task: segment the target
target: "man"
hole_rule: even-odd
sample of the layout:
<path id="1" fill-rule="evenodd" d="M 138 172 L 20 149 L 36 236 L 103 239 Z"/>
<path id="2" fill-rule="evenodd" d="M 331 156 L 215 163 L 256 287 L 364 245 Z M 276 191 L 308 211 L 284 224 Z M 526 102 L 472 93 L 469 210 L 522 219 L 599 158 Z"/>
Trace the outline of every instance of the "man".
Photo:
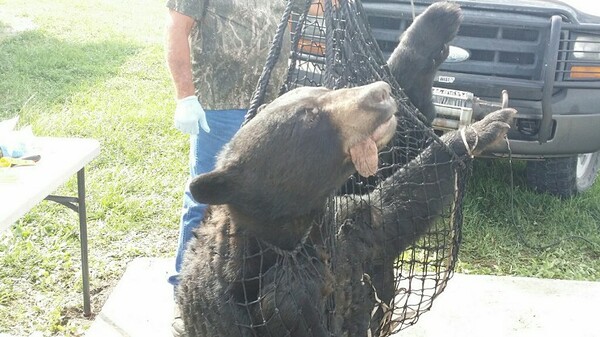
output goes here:
<path id="1" fill-rule="evenodd" d="M 166 58 L 175 89 L 176 105 L 174 120 L 175 127 L 190 136 L 190 179 L 213 169 L 216 156 L 224 144 L 230 140 L 242 123 L 267 57 L 276 28 L 282 16 L 286 0 L 167 0 L 168 11 L 166 31 Z M 194 228 L 199 225 L 203 217 L 206 205 L 195 203 L 189 191 L 189 180 L 185 189 L 175 269 L 179 273 L 185 248 Z M 282 52 L 281 60 L 272 75 L 269 90 L 270 97 L 279 90 L 284 77 L 286 52 Z M 185 335 L 183 323 L 176 310 L 172 328 L 175 337 Z M 176 287 L 178 282 L 178 275 L 172 275 L 168 281 Z"/>

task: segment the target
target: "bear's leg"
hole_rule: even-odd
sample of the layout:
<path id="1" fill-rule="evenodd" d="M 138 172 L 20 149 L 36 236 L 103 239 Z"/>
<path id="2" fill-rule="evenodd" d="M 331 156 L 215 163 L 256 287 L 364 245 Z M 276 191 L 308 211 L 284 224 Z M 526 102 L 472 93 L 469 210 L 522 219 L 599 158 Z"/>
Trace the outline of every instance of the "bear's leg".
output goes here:
<path id="1" fill-rule="evenodd" d="M 435 108 L 432 101 L 432 88 L 435 74 L 448 55 L 448 45 L 458 31 L 462 18 L 459 5 L 447 2 L 439 2 L 431 5 L 420 15 L 416 19 L 401 37 L 399 43 L 387 62 L 393 76 L 413 104 L 426 118 L 430 124 L 435 117 Z M 378 296 L 383 303 L 390 303 L 394 296 L 394 262 L 397 254 L 389 254 L 389 256 L 380 256 L 373 261 L 366 272 L 370 275 Z M 395 151 L 400 151 L 394 155 L 390 152 L 379 154 L 384 162 L 405 163 L 402 159 L 406 158 L 406 162 L 415 158 L 416 154 L 411 153 L 411 147 L 419 148 L 421 142 L 426 140 L 426 130 L 412 130 L 413 126 L 399 124 L 398 128 L 402 132 L 409 130 L 412 135 L 394 144 Z M 349 193 L 363 194 L 365 192 L 357 187 L 355 180 L 364 184 L 373 186 L 377 185 L 377 179 L 371 178 L 363 178 L 354 174 L 354 180 L 349 181 L 342 190 L 342 194 Z M 389 242 L 380 242 L 378 246 L 405 247 L 412 239 L 401 241 L 408 236 L 399 232 L 383 234 L 380 241 L 391 235 L 394 239 Z M 364 296 L 365 290 L 361 289 L 362 294 L 354 295 L 362 298 L 363 307 L 356 310 L 357 314 L 375 306 L 374 293 L 369 291 L 366 299 Z M 372 332 L 376 334 L 381 320 L 384 314 L 381 308 L 373 316 L 370 324 Z M 383 177 L 389 177 L 395 169 L 387 169 L 380 172 Z M 416 144 L 403 144 L 407 139 L 414 139 Z M 427 224 L 415 225 L 416 227 L 427 228 Z M 360 321 L 360 317 L 355 317 L 354 321 Z M 395 252 L 401 250 L 391 248 Z M 427 209 L 421 204 L 421 209 Z M 404 123 L 411 123 L 407 119 Z"/>
<path id="2" fill-rule="evenodd" d="M 398 44 L 387 62 L 392 73 L 398 83 L 413 103 L 430 122 L 435 118 L 435 111 L 432 101 L 432 89 L 435 73 L 448 55 L 448 44 L 455 36 L 458 31 L 462 18 L 460 7 L 456 4 L 448 2 L 437 2 L 430 6 L 421 14 L 414 21 L 402 35 Z"/>
<path id="3" fill-rule="evenodd" d="M 442 137 L 443 145 L 435 142 L 428 147 L 415 159 L 381 183 L 380 189 L 376 190 L 378 200 L 375 204 L 381 205 L 383 211 L 381 229 L 385 232 L 379 237 L 394 241 L 378 243 L 382 247 L 391 247 L 395 256 L 420 237 L 454 199 L 455 177 L 455 172 L 461 169 L 458 162 L 452 159 L 451 155 L 447 148 L 451 149 L 457 156 L 478 155 L 491 145 L 504 139 L 516 110 L 508 108 L 499 110 L 490 114 L 483 119 L 467 127 L 462 136 L 460 131 L 449 132 Z"/>
<path id="4" fill-rule="evenodd" d="M 380 300 L 388 305 L 395 295 L 394 282 L 394 262 L 401 253 L 421 236 L 453 200 L 455 184 L 455 171 L 460 169 L 448 151 L 448 147 L 459 156 L 476 155 L 484 151 L 487 147 L 504 138 L 515 113 L 514 109 L 503 109 L 493 113 L 466 129 L 464 142 L 460 131 L 448 133 L 442 137 L 444 144 L 434 142 L 415 159 L 381 183 L 370 196 L 372 211 L 377 214 L 371 216 L 373 223 L 364 223 L 346 237 L 339 238 L 340 251 L 353 251 L 355 255 L 364 250 L 356 250 L 356 242 L 360 241 L 372 247 L 372 254 L 362 254 L 364 270 L 370 276 L 370 280 Z M 345 320 L 366 320 L 368 325 L 368 318 L 376 303 L 373 291 L 366 293 L 355 280 L 354 285 L 357 289 L 352 292 L 354 303 L 363 303 L 358 310 L 354 310 L 353 316 L 344 317 Z M 369 322 L 373 334 L 378 335 L 379 325 L 384 314 L 380 308 Z M 356 207 L 355 212 L 364 212 L 363 207 Z M 367 335 L 361 331 L 357 336 Z"/>

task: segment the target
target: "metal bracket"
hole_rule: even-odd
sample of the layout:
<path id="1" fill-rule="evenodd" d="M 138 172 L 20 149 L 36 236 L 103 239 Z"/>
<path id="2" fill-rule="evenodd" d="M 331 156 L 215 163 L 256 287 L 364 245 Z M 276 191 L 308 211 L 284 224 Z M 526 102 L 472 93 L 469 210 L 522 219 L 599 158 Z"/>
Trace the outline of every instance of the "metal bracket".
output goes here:
<path id="1" fill-rule="evenodd" d="M 79 211 L 79 199 L 75 197 L 60 196 L 54 195 L 49 195 L 44 199 L 48 200 L 61 204 L 78 213 Z"/>

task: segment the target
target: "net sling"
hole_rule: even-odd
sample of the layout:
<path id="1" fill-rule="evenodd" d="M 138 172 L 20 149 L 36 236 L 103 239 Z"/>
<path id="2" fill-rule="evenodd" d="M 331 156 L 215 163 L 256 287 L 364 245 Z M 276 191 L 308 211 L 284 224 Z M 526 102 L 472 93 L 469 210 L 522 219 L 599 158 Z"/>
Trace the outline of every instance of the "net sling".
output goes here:
<path id="1" fill-rule="evenodd" d="M 324 213 L 315 218 L 310 229 L 293 250 L 283 249 L 258 240 L 258 249 L 246 250 L 241 264 L 253 261 L 270 261 L 273 265 L 269 269 L 242 282 L 259 287 L 258 295 L 244 295 L 244 300 L 235 304 L 245 314 L 234 322 L 223 322 L 237 327 L 243 336 L 388 336 L 416 323 L 420 315 L 430 309 L 433 301 L 445 288 L 453 273 L 461 240 L 462 202 L 469 170 L 469 156 L 457 156 L 431 128 L 427 120 L 411 102 L 391 72 L 371 32 L 360 1 L 340 0 L 289 0 L 275 35 L 272 47 L 245 120 L 252 120 L 264 103 L 271 72 L 288 42 L 290 47 L 286 80 L 278 95 L 302 86 L 323 86 L 333 89 L 358 86 L 378 81 L 388 82 L 398 106 L 398 125 L 394 139 L 379 155 L 379 166 L 375 177 L 364 178 L 355 174 L 326 202 Z M 315 300 L 315 294 L 320 290 L 311 288 L 309 283 L 316 279 L 335 287 L 326 298 Z M 282 317 L 285 313 L 304 328 L 304 334 L 285 329 L 290 317 Z M 408 181 L 387 178 L 402 170 L 411 172 Z M 435 156 L 429 161 L 418 156 L 428 148 L 436 148 Z M 327 256 L 326 263 L 312 264 L 316 256 Z M 274 307 L 266 309 L 264 303 L 269 303 Z M 329 282 L 330 275 L 335 275 L 335 281 Z"/>

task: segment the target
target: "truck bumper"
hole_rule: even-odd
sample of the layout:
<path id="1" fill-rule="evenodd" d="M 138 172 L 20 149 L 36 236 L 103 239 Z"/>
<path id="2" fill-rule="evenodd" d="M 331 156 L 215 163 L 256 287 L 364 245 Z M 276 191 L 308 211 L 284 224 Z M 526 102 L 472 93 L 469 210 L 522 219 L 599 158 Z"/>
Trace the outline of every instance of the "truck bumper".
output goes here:
<path id="1" fill-rule="evenodd" d="M 545 143 L 541 144 L 537 141 L 511 140 L 509 136 L 509 145 L 503 142 L 494 146 L 488 151 L 487 155 L 505 156 L 509 154 L 509 146 L 511 155 L 516 157 L 533 158 L 569 156 L 574 154 L 589 153 L 600 151 L 600 114 L 588 114 L 584 115 L 554 115 L 552 118 L 555 126 L 552 138 Z"/>

